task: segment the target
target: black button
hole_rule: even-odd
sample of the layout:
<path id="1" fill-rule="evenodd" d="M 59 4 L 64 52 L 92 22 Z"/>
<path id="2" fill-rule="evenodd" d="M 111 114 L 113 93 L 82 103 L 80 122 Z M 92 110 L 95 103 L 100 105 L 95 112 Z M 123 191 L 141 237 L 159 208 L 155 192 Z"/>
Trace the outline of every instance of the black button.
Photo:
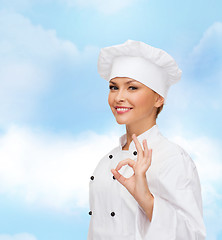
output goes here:
<path id="1" fill-rule="evenodd" d="M 89 211 L 89 215 L 92 215 L 92 211 Z"/>
<path id="2" fill-rule="evenodd" d="M 111 212 L 111 216 L 114 217 L 115 216 L 115 212 Z"/>
<path id="3" fill-rule="evenodd" d="M 113 157 L 113 155 L 109 155 L 109 158 L 112 159 Z"/>
<path id="4" fill-rule="evenodd" d="M 137 151 L 134 151 L 133 154 L 136 155 L 137 155 Z"/>
<path id="5" fill-rule="evenodd" d="M 113 179 L 115 180 L 116 179 L 113 175 Z"/>
<path id="6" fill-rule="evenodd" d="M 94 176 L 91 176 L 90 179 L 93 180 L 94 180 Z"/>

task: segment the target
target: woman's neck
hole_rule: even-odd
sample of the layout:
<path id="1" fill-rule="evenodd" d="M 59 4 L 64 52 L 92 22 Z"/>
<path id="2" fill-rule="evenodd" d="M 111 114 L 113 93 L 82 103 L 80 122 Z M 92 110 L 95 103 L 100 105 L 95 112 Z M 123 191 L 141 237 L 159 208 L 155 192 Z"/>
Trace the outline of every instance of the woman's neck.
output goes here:
<path id="1" fill-rule="evenodd" d="M 146 124 L 142 124 L 139 126 L 138 124 L 130 125 L 126 125 L 126 135 L 127 141 L 125 145 L 124 145 L 122 149 L 124 150 L 128 150 L 129 148 L 129 146 L 132 140 L 132 135 L 135 134 L 137 135 L 135 136 L 139 136 L 140 135 L 151 128 L 155 125 L 156 125 L 156 120 L 155 120 L 151 122 L 147 122 Z"/>

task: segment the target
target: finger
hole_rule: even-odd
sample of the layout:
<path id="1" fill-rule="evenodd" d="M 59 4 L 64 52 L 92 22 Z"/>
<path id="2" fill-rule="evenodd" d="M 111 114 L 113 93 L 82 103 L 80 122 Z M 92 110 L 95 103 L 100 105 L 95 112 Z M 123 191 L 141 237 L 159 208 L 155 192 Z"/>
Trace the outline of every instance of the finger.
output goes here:
<path id="1" fill-rule="evenodd" d="M 133 134 L 132 137 L 136 147 L 138 154 L 138 158 L 140 154 L 141 155 L 143 156 L 143 150 L 141 145 L 135 134 Z"/>
<path id="2" fill-rule="evenodd" d="M 144 153 L 144 157 L 147 161 L 149 157 L 149 151 L 147 143 L 147 142 L 146 138 L 145 140 L 143 140 Z"/>
<path id="3" fill-rule="evenodd" d="M 146 162 L 148 165 L 148 167 L 150 167 L 152 159 L 152 149 L 148 149 L 147 142 L 146 140 L 143 140 L 144 154 L 144 158 Z"/>
<path id="4" fill-rule="evenodd" d="M 124 160 L 123 160 L 119 162 L 116 168 L 117 171 L 119 171 L 123 166 L 128 165 L 134 169 L 134 167 L 136 163 L 135 161 L 129 158 Z"/>
<path id="5" fill-rule="evenodd" d="M 149 149 L 149 155 L 148 159 L 149 161 L 149 165 L 151 165 L 152 159 L 152 149 Z"/>
<path id="6" fill-rule="evenodd" d="M 115 169 L 112 169 L 111 171 L 117 181 L 119 181 L 124 187 L 126 184 L 126 182 L 127 178 L 126 178 L 122 175 Z"/>

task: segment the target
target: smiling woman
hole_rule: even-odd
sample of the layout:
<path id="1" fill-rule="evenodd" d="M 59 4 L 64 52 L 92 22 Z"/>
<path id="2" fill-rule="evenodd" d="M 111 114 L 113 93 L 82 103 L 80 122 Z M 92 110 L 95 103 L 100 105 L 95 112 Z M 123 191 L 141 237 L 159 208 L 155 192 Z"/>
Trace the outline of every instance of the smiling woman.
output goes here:
<path id="1" fill-rule="evenodd" d="M 108 101 L 111 109 L 116 119 L 119 124 L 127 124 L 131 121 L 133 121 L 137 124 L 141 124 L 146 129 L 155 124 L 156 114 L 158 108 L 163 105 L 164 98 L 143 84 L 135 80 L 129 78 L 121 77 L 117 77 L 110 80 L 110 91 Z M 129 114 L 122 114 L 127 112 Z"/>
<path id="2" fill-rule="evenodd" d="M 99 58 L 98 69 L 100 75 L 108 81 L 110 90 L 108 100 L 111 109 L 118 124 L 124 124 L 126 128 L 126 134 L 120 138 L 120 144 L 105 156 L 99 163 L 90 179 L 90 213 L 91 218 L 88 235 L 88 240 L 180 240 L 205 240 L 205 228 L 202 213 L 202 204 L 200 183 L 197 171 L 193 161 L 184 150 L 161 135 L 156 124 L 156 119 L 159 110 L 163 105 L 170 86 L 180 80 L 181 72 L 173 58 L 162 50 L 150 46 L 142 42 L 128 40 L 125 44 L 108 47 L 101 50 Z"/>

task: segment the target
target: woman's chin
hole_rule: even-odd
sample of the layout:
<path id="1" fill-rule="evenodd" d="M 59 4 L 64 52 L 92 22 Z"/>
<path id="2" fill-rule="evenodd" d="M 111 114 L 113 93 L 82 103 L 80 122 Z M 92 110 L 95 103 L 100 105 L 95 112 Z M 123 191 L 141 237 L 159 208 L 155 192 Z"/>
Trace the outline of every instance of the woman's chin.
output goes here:
<path id="1" fill-rule="evenodd" d="M 116 122 L 121 125 L 126 124 L 129 122 L 123 119 L 116 118 Z"/>

